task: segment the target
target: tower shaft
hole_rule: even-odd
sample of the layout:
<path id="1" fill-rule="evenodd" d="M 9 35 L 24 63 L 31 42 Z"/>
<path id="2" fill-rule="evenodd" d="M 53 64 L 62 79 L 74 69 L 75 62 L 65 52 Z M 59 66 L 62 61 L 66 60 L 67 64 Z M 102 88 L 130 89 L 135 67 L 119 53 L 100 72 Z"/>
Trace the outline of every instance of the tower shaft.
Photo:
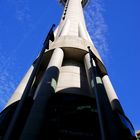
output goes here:
<path id="1" fill-rule="evenodd" d="M 118 98 L 112 85 L 106 70 L 104 64 L 89 35 L 86 26 L 83 13 L 83 8 L 89 0 L 59 0 L 64 6 L 64 10 L 60 22 L 55 31 L 53 37 L 52 28 L 50 31 L 44 44 L 45 48 L 37 58 L 21 82 L 13 95 L 7 104 L 5 109 L 8 113 L 9 108 L 14 105 L 15 112 L 9 118 L 9 123 L 6 123 L 3 134 L 4 140 L 16 139 L 25 140 L 30 139 L 30 140 L 47 139 L 62 139 L 69 140 L 77 138 L 78 140 L 91 139 L 113 140 L 134 138 L 131 133 L 128 127 L 124 129 L 121 125 L 123 124 L 122 120 L 125 119 L 132 129 L 134 128 L 128 119 L 127 119 L 119 102 Z M 28 86 L 31 89 L 26 90 Z M 28 80 L 31 81 L 30 86 Z M 37 69 L 36 73 L 33 71 Z M 24 113 L 25 117 L 22 116 Z M 34 72 L 34 77 L 32 76 Z M 30 78 L 35 78 L 31 80 Z"/>
<path id="2" fill-rule="evenodd" d="M 75 0 L 77 1 L 71 0 L 69 2 L 68 0 L 65 6 L 63 14 L 58 28 L 57 37 L 64 36 L 71 36 L 84 37 L 82 38 L 86 39 L 88 38 L 87 35 L 89 33 L 87 33 L 84 19 L 82 6 L 81 4 L 81 0 Z M 83 34 L 79 34 L 82 32 L 83 32 Z"/>

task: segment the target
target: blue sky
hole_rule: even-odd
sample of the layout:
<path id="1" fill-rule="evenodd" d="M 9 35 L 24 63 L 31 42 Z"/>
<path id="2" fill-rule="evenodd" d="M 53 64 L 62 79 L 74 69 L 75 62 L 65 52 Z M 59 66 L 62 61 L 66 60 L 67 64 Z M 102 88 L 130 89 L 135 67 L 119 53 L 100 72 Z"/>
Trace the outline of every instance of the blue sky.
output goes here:
<path id="1" fill-rule="evenodd" d="M 132 122 L 136 130 L 140 129 L 140 113 L 139 104 L 140 96 L 139 91 L 140 83 L 139 85 L 140 73 L 140 66 L 139 62 L 140 58 L 140 15 L 139 17 L 140 10 L 139 6 L 140 4 L 140 0 L 90 0 L 90 5 L 85 8 L 85 14 L 87 23 L 87 27 L 91 36 L 103 59 L 105 63 L 110 76 L 112 82 L 122 105 L 126 114 Z M 53 23 L 58 24 L 62 13 L 63 7 L 58 4 L 57 0 L 52 0 L 48 2 L 48 0 L 43 0 L 39 2 L 31 0 L 0 0 L 0 111 L 5 104 L 32 63 L 38 54 L 42 47 L 43 42 L 49 29 Z"/>

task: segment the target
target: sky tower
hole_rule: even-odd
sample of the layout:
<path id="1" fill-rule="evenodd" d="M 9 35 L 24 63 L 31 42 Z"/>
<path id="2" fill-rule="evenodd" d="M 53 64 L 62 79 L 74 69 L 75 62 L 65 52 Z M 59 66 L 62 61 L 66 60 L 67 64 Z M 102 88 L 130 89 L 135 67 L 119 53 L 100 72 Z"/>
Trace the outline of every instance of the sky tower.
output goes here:
<path id="1" fill-rule="evenodd" d="M 130 121 L 125 115 L 117 96 L 112 85 L 103 62 L 90 37 L 87 31 L 83 13 L 83 9 L 88 2 L 88 0 L 60 0 L 60 3 L 65 7 L 61 19 L 60 23 L 56 28 L 54 32 L 54 24 L 51 28 L 44 42 L 42 50 L 19 85 L 4 109 L 0 115 L 0 140 L 38 140 L 42 139 L 59 140 L 70 140 L 74 139 L 79 140 L 86 140 L 84 139 L 93 140 L 117 140 L 122 139 L 127 140 L 131 140 L 135 139 L 135 134 L 134 129 Z"/>

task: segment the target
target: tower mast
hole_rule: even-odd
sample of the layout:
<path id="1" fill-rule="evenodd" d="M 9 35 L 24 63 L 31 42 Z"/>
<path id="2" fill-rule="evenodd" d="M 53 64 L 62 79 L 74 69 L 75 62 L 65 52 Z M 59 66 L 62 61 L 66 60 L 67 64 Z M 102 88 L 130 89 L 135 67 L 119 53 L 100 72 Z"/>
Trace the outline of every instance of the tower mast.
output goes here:
<path id="1" fill-rule="evenodd" d="M 124 112 L 114 89 L 112 85 L 103 62 L 90 37 L 87 31 L 83 13 L 83 9 L 88 2 L 88 0 L 60 0 L 59 2 L 65 7 L 59 24 L 53 35 L 53 25 L 44 43 L 44 46 L 40 54 L 35 61 L 17 88 L 15 92 L 0 115 L 4 118 L 9 116 L 7 120 L 3 119 L 0 124 L 0 129 L 2 130 L 0 133 L 1 138 L 5 140 L 18 140 L 16 139 L 24 140 L 53 139 L 51 140 L 60 139 L 69 140 L 74 139 L 83 140 L 87 139 L 108 140 L 113 140 L 124 139 L 128 140 L 135 139 L 133 126 L 126 116 Z"/>

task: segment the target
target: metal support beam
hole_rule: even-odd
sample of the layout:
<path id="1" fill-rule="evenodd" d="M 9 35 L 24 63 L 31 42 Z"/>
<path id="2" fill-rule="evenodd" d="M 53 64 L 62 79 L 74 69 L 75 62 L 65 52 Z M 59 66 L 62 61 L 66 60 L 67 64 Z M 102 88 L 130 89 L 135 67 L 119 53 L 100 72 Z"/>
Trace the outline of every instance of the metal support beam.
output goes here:
<path id="1" fill-rule="evenodd" d="M 101 135 L 102 140 L 106 140 L 105 133 L 104 124 L 103 117 L 100 104 L 99 94 L 97 88 L 97 83 L 96 79 L 97 73 L 95 61 L 93 59 L 91 49 L 90 51 L 90 47 L 88 47 L 89 52 L 90 60 L 92 71 L 92 78 L 94 86 L 93 88 L 95 95 L 96 101 L 97 109 L 99 120 L 100 127 Z M 94 63 L 92 62 L 94 61 Z"/>

